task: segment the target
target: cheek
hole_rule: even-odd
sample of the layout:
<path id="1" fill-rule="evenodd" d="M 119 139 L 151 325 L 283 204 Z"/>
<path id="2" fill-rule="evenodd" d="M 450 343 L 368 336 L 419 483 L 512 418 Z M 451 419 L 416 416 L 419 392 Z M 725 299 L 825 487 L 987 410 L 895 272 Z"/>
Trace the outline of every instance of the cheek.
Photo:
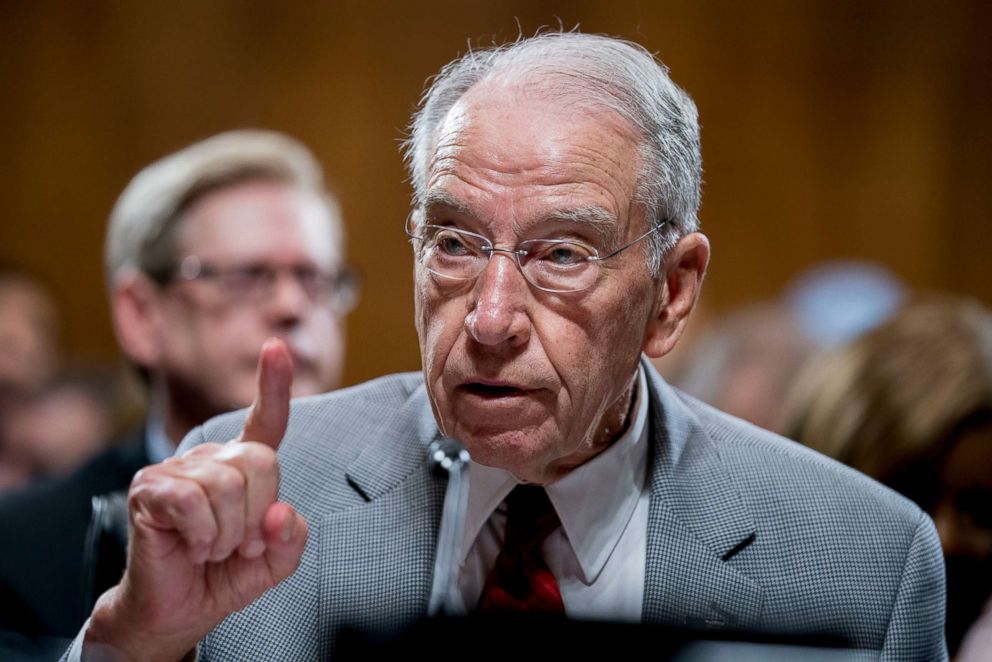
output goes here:
<path id="1" fill-rule="evenodd" d="M 249 348 L 259 351 L 264 340 L 264 332 L 253 316 L 223 315 L 218 315 L 210 319 L 202 319 L 197 334 L 200 340 L 201 346 L 211 352 L 215 352 L 218 359 L 225 360 L 234 360 L 236 356 L 240 359 Z"/>
<path id="2" fill-rule="evenodd" d="M 602 377 L 604 366 L 609 366 L 625 347 L 625 332 L 630 327 L 622 322 L 624 311 L 584 302 L 580 304 L 555 310 L 546 310 L 533 317 L 534 325 L 543 348 L 552 363 L 566 381 L 573 381 L 577 378 L 584 382 L 596 377 Z"/>
<path id="3" fill-rule="evenodd" d="M 416 327 L 420 344 L 424 371 L 432 380 L 439 378 L 445 364 L 464 328 L 464 305 L 460 299 L 445 298 L 432 294 L 430 285 L 422 282 L 418 284 L 415 306 Z"/>
<path id="4" fill-rule="evenodd" d="M 446 322 L 449 318 L 438 315 L 425 321 L 425 330 L 421 338 L 423 368 L 425 373 L 432 382 L 439 381 L 450 358 L 459 335 L 455 324 Z"/>
<path id="5" fill-rule="evenodd" d="M 319 364 L 317 368 L 322 377 L 340 375 L 346 355 L 346 340 L 345 323 L 343 319 L 337 319 L 331 314 L 322 314 L 310 320 L 306 326 L 302 337 L 298 336 L 294 339 L 304 351 L 311 352 Z"/>
<path id="6" fill-rule="evenodd" d="M 310 344 L 321 353 L 337 355 L 342 353 L 344 348 L 346 335 L 345 330 L 345 319 L 336 317 L 330 310 L 317 310 L 310 315 L 302 327 L 306 342 Z"/>
<path id="7" fill-rule="evenodd" d="M 562 317 L 553 325 L 548 325 L 549 332 L 543 335 L 543 342 L 552 363 L 561 376 L 575 405 L 583 407 L 597 407 L 599 400 L 618 397 L 626 386 L 630 375 L 636 367 L 644 337 L 644 318 L 646 313 L 622 299 L 615 303 L 612 299 L 596 303 L 590 302 L 567 317 Z"/>
<path id="8" fill-rule="evenodd" d="M 235 311 L 210 315 L 206 314 L 199 316 L 187 337 L 189 357 L 193 362 L 190 368 L 201 375 L 200 379 L 221 393 L 237 393 L 240 405 L 246 394 L 253 393 L 255 382 L 255 364 L 262 344 L 266 337 L 255 316 L 239 314 Z"/>

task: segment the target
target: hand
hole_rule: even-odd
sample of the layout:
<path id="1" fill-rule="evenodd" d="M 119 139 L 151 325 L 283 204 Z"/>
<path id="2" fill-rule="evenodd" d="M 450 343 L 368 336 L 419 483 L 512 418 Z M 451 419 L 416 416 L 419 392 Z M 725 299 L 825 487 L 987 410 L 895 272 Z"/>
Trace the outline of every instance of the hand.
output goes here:
<path id="1" fill-rule="evenodd" d="M 231 613 L 247 605 L 296 570 L 307 538 L 307 523 L 290 505 L 277 501 L 279 470 L 276 453 L 287 425 L 293 364 L 284 343 L 270 338 L 261 349 L 258 371 L 258 394 L 239 437 L 225 444 L 207 443 L 157 465 L 144 468 L 134 478 L 129 495 L 129 543 L 127 569 L 121 583 L 103 595 L 95 606 L 85 644 L 106 644 L 130 660 L 180 659 L 213 627 Z"/>

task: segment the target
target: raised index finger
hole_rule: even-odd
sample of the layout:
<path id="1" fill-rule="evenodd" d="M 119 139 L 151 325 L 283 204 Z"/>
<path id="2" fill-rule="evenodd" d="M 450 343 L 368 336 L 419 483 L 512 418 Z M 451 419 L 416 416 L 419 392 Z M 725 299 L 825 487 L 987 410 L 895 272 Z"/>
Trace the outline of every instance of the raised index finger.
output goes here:
<path id="1" fill-rule="evenodd" d="M 262 443 L 274 449 L 278 448 L 287 427 L 293 371 L 292 360 L 288 350 L 284 343 L 276 338 L 270 338 L 263 344 L 259 358 L 257 377 L 257 395 L 248 415 L 239 441 L 253 441 Z"/>

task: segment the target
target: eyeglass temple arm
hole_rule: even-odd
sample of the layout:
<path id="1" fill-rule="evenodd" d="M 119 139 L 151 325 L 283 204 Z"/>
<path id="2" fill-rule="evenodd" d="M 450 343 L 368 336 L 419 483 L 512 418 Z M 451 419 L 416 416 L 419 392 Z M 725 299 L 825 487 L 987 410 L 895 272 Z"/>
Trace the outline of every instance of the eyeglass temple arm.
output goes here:
<path id="1" fill-rule="evenodd" d="M 671 222 L 667 219 L 665 219 L 652 226 L 650 229 L 627 244 L 604 256 L 596 258 L 599 261 L 608 259 L 618 254 L 636 244 L 649 235 L 659 230 Z"/>

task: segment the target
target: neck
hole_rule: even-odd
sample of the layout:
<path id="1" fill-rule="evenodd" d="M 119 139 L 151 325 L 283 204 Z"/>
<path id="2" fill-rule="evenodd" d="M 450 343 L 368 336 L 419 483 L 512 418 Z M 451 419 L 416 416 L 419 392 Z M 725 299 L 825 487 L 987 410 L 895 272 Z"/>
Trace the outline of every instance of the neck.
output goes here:
<path id="1" fill-rule="evenodd" d="M 178 420 L 175 416 L 167 415 L 164 420 L 164 428 L 166 436 L 174 446 L 178 446 L 181 441 L 185 436 L 196 425 L 191 425 L 184 421 Z"/>
<path id="2" fill-rule="evenodd" d="M 208 411 L 202 398 L 182 397 L 183 390 L 175 385 L 170 385 L 163 381 L 156 381 L 151 391 L 151 405 L 157 415 L 161 417 L 165 434 L 173 446 L 178 446 L 184 437 L 194 428 L 207 420 L 217 413 Z"/>
<path id="3" fill-rule="evenodd" d="M 608 448 L 625 434 L 633 417 L 633 406 L 636 400 L 639 371 L 636 371 L 622 393 L 606 411 L 602 417 L 596 432 L 587 444 L 571 455 L 547 466 L 542 479 L 535 481 L 545 485 L 555 482 Z"/>

